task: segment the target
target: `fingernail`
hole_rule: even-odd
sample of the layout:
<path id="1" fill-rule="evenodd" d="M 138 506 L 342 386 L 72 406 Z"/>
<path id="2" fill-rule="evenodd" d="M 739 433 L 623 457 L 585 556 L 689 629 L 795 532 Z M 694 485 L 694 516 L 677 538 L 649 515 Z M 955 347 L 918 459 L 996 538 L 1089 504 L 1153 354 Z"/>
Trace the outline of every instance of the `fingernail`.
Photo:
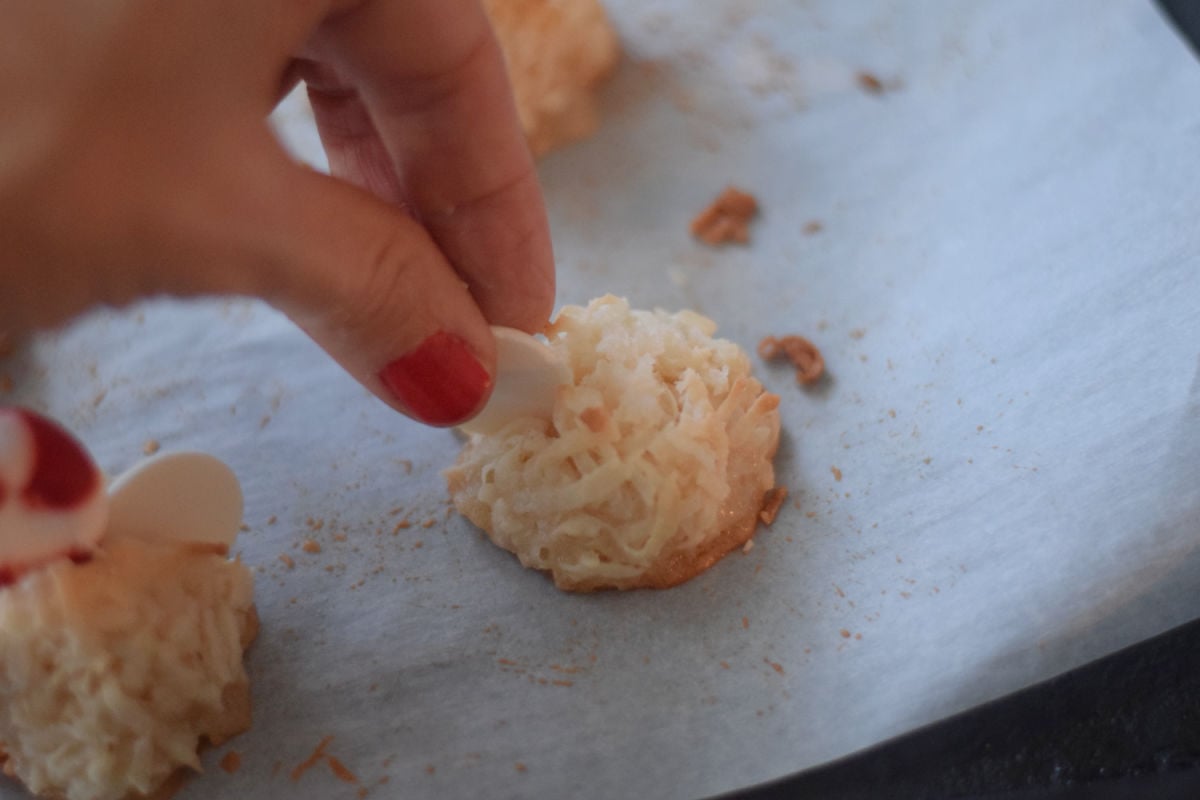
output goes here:
<path id="1" fill-rule="evenodd" d="M 491 377 L 471 352 L 465 341 L 455 335 L 440 331 L 425 339 L 418 347 L 387 365 L 379 374 L 380 379 L 397 400 L 417 419 L 429 425 L 448 426 L 463 421 L 479 407 L 491 385 Z"/>

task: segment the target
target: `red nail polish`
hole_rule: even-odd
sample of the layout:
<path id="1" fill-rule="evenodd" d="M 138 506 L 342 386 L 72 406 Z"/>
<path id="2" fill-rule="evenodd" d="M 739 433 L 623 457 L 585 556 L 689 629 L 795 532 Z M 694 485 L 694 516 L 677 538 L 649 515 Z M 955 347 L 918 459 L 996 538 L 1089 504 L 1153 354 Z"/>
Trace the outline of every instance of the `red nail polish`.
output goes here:
<path id="1" fill-rule="evenodd" d="M 379 374 L 381 381 L 413 416 L 424 423 L 437 426 L 448 426 L 463 421 L 478 408 L 491 386 L 491 378 L 470 350 L 465 341 L 454 335 L 439 331 L 426 339 L 412 351 L 387 365 Z"/>
<path id="2" fill-rule="evenodd" d="M 22 498 L 28 507 L 38 509 L 70 510 L 80 505 L 99 488 L 99 475 L 82 445 L 57 425 L 34 413 L 18 410 L 33 438 L 35 463 L 27 485 L 21 491 Z"/>

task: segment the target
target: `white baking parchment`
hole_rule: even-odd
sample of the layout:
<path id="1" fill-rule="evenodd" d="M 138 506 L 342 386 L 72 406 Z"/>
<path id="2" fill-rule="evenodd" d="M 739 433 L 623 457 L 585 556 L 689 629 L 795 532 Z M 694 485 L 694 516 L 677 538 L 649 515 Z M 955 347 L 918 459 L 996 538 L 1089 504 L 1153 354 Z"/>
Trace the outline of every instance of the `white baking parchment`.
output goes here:
<path id="1" fill-rule="evenodd" d="M 185 788 L 183 798 L 524 797 L 695 797 L 761 782 L 852 752 L 1091 660 L 1200 615 L 1200 67 L 1151 3 L 1132 0 L 637 2 L 610 2 L 628 56 L 604 97 L 604 126 L 596 136 L 541 163 L 560 267 L 559 303 L 579 303 L 611 291 L 641 307 L 694 308 L 717 319 L 723 333 L 750 350 L 766 334 L 805 334 L 825 352 L 829 381 L 803 391 L 787 368 L 758 366 L 768 387 L 783 397 L 779 482 L 792 493 L 774 525 L 704 575 L 671 591 L 564 595 L 449 511 L 440 472 L 458 451 L 454 434 L 413 425 L 368 396 L 280 315 L 252 301 L 154 302 L 120 313 L 100 313 L 34 342 L 2 365 L 17 387 L 8 398 L 51 411 L 76 430 L 114 473 L 139 460 L 147 440 L 217 453 L 241 475 L 248 502 L 240 555 L 255 570 L 262 631 L 249 656 L 256 719 L 250 732 L 205 755 L 206 774 Z M 688 238 L 688 220 L 729 182 L 756 193 L 763 207 L 749 246 L 710 250 Z M 305 107 L 294 97 L 276 116 L 285 140 L 302 158 L 323 164 Z M 357 784 L 322 761 L 293 781 L 292 772 L 324 737 Z M 231 748 L 243 759 L 233 775 L 216 766 Z M 882 94 L 859 85 L 860 70 L 879 78 Z"/>

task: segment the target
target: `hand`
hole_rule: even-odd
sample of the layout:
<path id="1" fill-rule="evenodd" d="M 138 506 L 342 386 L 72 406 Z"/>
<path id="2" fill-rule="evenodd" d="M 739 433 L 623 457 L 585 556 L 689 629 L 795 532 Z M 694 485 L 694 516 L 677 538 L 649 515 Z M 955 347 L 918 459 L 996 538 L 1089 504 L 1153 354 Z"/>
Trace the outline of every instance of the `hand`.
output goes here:
<path id="1" fill-rule="evenodd" d="M 547 322 L 554 299 L 553 263 L 541 193 L 517 121 L 499 49 L 477 0 L 48 0 L 4 5 L 0 32 L 0 321 L 15 330 L 59 323 L 95 304 L 121 305 L 148 295 L 240 294 L 261 297 L 287 313 L 356 378 L 396 409 L 428 424 L 451 425 L 468 417 L 487 399 L 496 354 L 488 323 L 536 331 Z M 299 79 L 305 79 L 333 178 L 290 161 L 264 119 L 278 99 Z"/>

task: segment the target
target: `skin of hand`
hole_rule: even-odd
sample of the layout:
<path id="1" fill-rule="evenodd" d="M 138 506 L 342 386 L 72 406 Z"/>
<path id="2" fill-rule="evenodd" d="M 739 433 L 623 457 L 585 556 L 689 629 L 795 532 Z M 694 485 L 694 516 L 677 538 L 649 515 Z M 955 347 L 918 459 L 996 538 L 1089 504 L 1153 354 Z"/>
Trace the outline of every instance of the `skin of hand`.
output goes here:
<path id="1" fill-rule="evenodd" d="M 547 323 L 554 299 L 554 266 L 542 197 L 511 98 L 501 53 L 478 0 L 48 0 L 34 3 L 3 3 L 0 20 L 0 328 L 16 331 L 56 325 L 95 305 L 119 306 L 154 294 L 259 296 L 289 315 L 353 376 L 393 407 L 429 425 L 451 425 L 469 417 L 488 399 L 496 361 L 489 323 L 536 332 Z M 332 175 L 321 174 L 291 160 L 271 132 L 265 116 L 298 80 L 305 80 Z"/>

